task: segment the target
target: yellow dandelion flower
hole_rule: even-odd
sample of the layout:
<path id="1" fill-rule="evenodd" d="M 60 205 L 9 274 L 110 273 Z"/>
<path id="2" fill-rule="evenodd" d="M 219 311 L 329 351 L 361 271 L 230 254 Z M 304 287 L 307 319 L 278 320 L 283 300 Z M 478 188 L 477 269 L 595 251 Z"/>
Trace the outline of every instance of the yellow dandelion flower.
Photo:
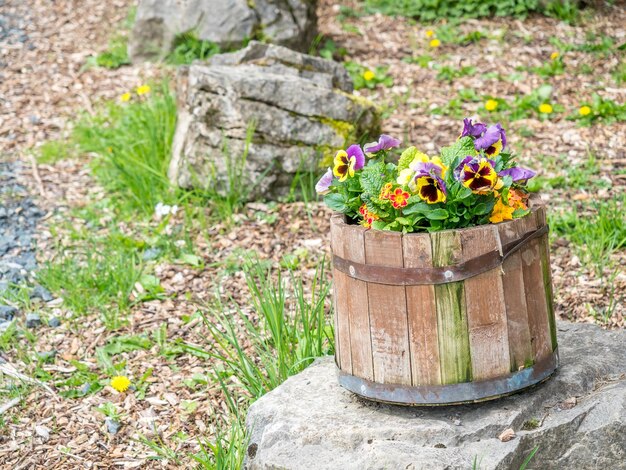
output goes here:
<path id="1" fill-rule="evenodd" d="M 559 52 L 555 52 L 557 51 L 551 53 L 550 58 L 552 60 L 556 60 L 559 56 Z"/>
<path id="2" fill-rule="evenodd" d="M 368 69 L 369 70 L 365 70 L 363 74 L 363 78 L 367 81 L 370 81 L 374 79 L 376 75 L 375 74 L 373 71 Z"/>
<path id="3" fill-rule="evenodd" d="M 438 39 L 433 39 L 429 42 L 429 46 L 433 48 L 437 48 L 438 47 L 441 45 L 441 41 Z"/>
<path id="4" fill-rule="evenodd" d="M 590 114 L 592 110 L 591 109 L 589 106 L 583 105 L 585 106 L 580 107 L 579 112 L 580 115 L 582 116 L 586 116 Z"/>
<path id="5" fill-rule="evenodd" d="M 127 377 L 123 376 L 116 376 L 111 379 L 110 385 L 119 392 L 125 392 L 129 387 L 131 383 L 131 382 Z"/>
<path id="6" fill-rule="evenodd" d="M 433 30 L 427 30 L 425 33 L 426 37 L 428 38 L 432 38 L 434 35 L 435 34 Z"/>
<path id="7" fill-rule="evenodd" d="M 130 101 L 132 96 L 131 93 L 128 92 L 123 94 L 119 98 L 121 102 L 126 102 Z"/>
<path id="8" fill-rule="evenodd" d="M 498 103 L 497 101 L 492 99 L 488 99 L 485 103 L 485 109 L 490 112 L 496 110 Z"/>
<path id="9" fill-rule="evenodd" d="M 542 103 L 539 107 L 538 109 L 540 113 L 545 114 L 549 114 L 553 112 L 553 106 L 547 103 Z"/>
<path id="10" fill-rule="evenodd" d="M 150 93 L 151 89 L 149 85 L 142 85 L 138 87 L 137 86 L 136 93 L 141 96 L 142 95 Z"/>

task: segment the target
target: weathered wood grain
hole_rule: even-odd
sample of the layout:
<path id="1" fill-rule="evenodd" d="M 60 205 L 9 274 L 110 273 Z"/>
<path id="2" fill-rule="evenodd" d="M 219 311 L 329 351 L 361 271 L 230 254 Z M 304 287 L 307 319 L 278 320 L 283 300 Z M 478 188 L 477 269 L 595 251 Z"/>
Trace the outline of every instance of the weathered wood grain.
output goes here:
<path id="1" fill-rule="evenodd" d="M 353 375 L 370 380 L 374 378 L 368 296 L 368 286 L 366 282 L 355 279 L 348 276 L 347 280 L 349 321 L 351 354 Z M 345 259 L 365 264 L 365 234 L 367 229 L 359 225 L 346 225 L 344 229 L 345 233 L 344 242 L 344 251 Z"/>
<path id="2" fill-rule="evenodd" d="M 535 362 L 549 356 L 552 352 L 552 344 L 548 316 L 548 305 L 544 283 L 544 276 L 541 261 L 541 247 L 540 240 L 534 239 L 527 243 L 520 251 L 521 256 L 526 300 L 533 353 Z M 537 229 L 536 211 L 526 216 L 519 220 L 522 233 L 527 233 Z"/>
<path id="3" fill-rule="evenodd" d="M 435 286 L 435 293 L 437 312 L 437 320 L 441 378 L 443 384 L 467 382 L 472 380 L 472 369 L 469 340 L 469 335 L 463 282 L 454 282 Z M 462 254 L 460 237 L 456 230 L 430 233 L 433 259 L 433 266 L 437 267 L 453 265 L 458 263 Z"/>
<path id="4" fill-rule="evenodd" d="M 352 373 L 352 365 L 350 339 L 349 318 L 349 302 L 348 277 L 345 273 L 333 268 L 334 309 L 335 315 L 336 361 L 341 370 Z M 333 254 L 345 259 L 344 247 L 345 234 L 344 230 L 346 226 L 343 215 L 333 215 L 331 219 L 331 246 Z"/>
<path id="5" fill-rule="evenodd" d="M 426 385 L 441 384 L 441 370 L 439 356 L 439 347 L 437 325 L 437 313 L 435 299 L 435 288 L 431 285 L 420 285 L 418 286 L 407 286 L 406 291 L 412 378 L 413 385 Z M 404 268 L 432 268 L 432 251 L 430 238 L 428 234 L 408 234 L 403 236 L 403 246 Z"/>
<path id="6" fill-rule="evenodd" d="M 502 266 L 502 280 L 507 320 L 510 361 L 510 371 L 514 372 L 533 363 L 533 354 L 526 301 L 521 254 L 519 251 L 510 255 L 504 262 Z M 501 244 L 503 247 L 510 243 L 517 241 L 522 236 L 519 218 L 513 221 L 497 224 Z"/>
<path id="7" fill-rule="evenodd" d="M 368 294 L 371 328 L 372 348 L 375 381 L 381 383 L 411 385 L 410 346 L 409 347 L 405 287 L 401 286 L 395 286 L 370 283 L 368 287 Z M 395 232 L 386 232 L 374 230 L 368 230 L 365 234 L 365 252 L 367 264 L 374 265 L 403 267 L 402 250 L 402 234 Z"/>
<path id="8" fill-rule="evenodd" d="M 554 306 L 550 254 L 549 236 L 547 233 L 539 240 L 541 260 L 545 293 L 548 310 L 548 318 L 550 330 L 552 351 L 557 348 L 556 325 Z M 545 204 L 538 204 L 536 213 L 537 221 L 537 226 L 540 227 L 547 225 L 547 217 Z"/>
<path id="9" fill-rule="evenodd" d="M 501 269 L 494 269 L 465 280 L 464 286 L 467 317 L 468 321 L 472 368 L 472 380 L 484 380 L 501 376 L 508 374 L 510 370 L 510 358 L 506 312 Z M 497 228 L 492 224 L 459 231 L 463 256 L 462 261 L 468 261 L 483 254 L 500 250 Z"/>

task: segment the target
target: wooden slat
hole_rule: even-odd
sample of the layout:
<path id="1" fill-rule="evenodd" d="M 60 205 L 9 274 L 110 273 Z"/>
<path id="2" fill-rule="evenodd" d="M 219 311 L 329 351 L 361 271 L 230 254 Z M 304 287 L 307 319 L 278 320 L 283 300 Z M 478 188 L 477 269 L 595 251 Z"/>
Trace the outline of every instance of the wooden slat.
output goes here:
<path id="1" fill-rule="evenodd" d="M 352 372 L 352 363 L 350 345 L 349 314 L 349 296 L 347 275 L 333 268 L 333 280 L 334 296 L 335 316 L 336 360 L 340 369 L 351 374 Z M 344 258 L 344 233 L 343 229 L 345 226 L 343 216 L 339 215 L 334 215 L 331 219 L 331 247 L 334 255 Z"/>
<path id="2" fill-rule="evenodd" d="M 437 317 L 434 285 L 406 286 L 409 339 L 411 355 L 410 359 L 413 385 L 436 385 L 441 384 L 441 375 L 437 326 Z M 421 268 L 432 267 L 432 255 L 430 238 L 428 234 L 411 234 L 403 236 L 404 267 L 411 268 Z"/>
<path id="3" fill-rule="evenodd" d="M 366 282 L 347 277 L 348 304 L 351 354 L 353 375 L 370 380 L 374 379 L 368 299 L 368 287 Z M 344 249 L 345 259 L 365 264 L 365 227 L 358 225 L 347 225 L 343 228 L 345 233 L 344 242 Z"/>
<path id="4" fill-rule="evenodd" d="M 474 381 L 490 379 L 508 374 L 510 370 L 510 359 L 506 313 L 501 270 L 494 269 L 465 280 L 464 289 L 471 351 L 472 377 Z M 486 253 L 500 250 L 497 228 L 493 225 L 487 225 L 461 231 L 460 236 L 464 262 Z"/>
<path id="5" fill-rule="evenodd" d="M 405 288 L 401 286 L 394 286 L 369 283 L 368 288 L 368 294 L 371 329 L 373 361 L 375 382 L 382 383 L 411 385 L 410 346 L 409 348 Z M 400 233 L 386 232 L 375 230 L 368 230 L 365 235 L 365 251 L 367 264 L 403 267 L 402 250 L 402 237 Z"/>
<path id="6" fill-rule="evenodd" d="M 548 307 L 546 299 L 541 261 L 541 244 L 539 239 L 533 239 L 521 249 L 521 255 L 526 299 L 534 360 L 535 362 L 549 356 L 552 352 L 552 345 L 548 317 Z M 537 229 L 536 213 L 534 212 L 519 220 L 524 233 Z"/>
<path id="7" fill-rule="evenodd" d="M 539 240 L 544 286 L 548 310 L 548 319 L 550 330 L 552 351 L 557 348 L 556 325 L 554 306 L 552 281 L 550 257 L 550 247 L 548 233 Z M 536 214 L 538 227 L 546 226 L 546 210 L 544 205 L 538 205 Z"/>
<path id="8" fill-rule="evenodd" d="M 533 356 L 526 300 L 521 253 L 516 251 L 504 261 L 502 268 L 503 275 L 502 279 L 506 309 L 511 372 L 515 372 L 533 363 Z M 520 232 L 520 221 L 517 219 L 512 221 L 496 225 L 502 246 L 517 240 L 524 234 Z"/>
<path id="9" fill-rule="evenodd" d="M 439 350 L 442 384 L 472 381 L 472 375 L 468 327 L 463 282 L 454 282 L 435 286 L 435 293 L 437 312 L 437 319 Z M 456 264 L 460 261 L 461 251 L 461 245 L 458 232 L 452 231 L 430 233 L 432 248 L 433 266 L 438 267 Z"/>

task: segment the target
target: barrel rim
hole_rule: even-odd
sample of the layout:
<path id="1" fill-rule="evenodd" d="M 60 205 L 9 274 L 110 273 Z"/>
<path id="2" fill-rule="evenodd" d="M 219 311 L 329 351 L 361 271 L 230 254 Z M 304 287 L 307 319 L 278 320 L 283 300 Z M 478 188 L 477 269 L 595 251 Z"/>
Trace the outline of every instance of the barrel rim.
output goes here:
<path id="1" fill-rule="evenodd" d="M 493 400 L 516 393 L 545 381 L 557 370 L 559 363 L 558 347 L 548 356 L 538 361 L 531 366 L 507 375 L 480 381 L 466 382 L 443 385 L 429 385 L 411 386 L 396 384 L 382 384 L 349 374 L 337 367 L 337 374 L 340 385 L 351 392 L 366 399 L 384 403 L 407 406 L 441 406 L 466 404 Z"/>

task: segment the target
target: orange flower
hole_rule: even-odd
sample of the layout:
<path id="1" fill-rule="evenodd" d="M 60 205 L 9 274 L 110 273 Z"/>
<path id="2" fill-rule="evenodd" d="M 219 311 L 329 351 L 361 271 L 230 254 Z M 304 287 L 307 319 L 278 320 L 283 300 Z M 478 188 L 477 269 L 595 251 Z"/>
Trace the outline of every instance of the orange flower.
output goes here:
<path id="1" fill-rule="evenodd" d="M 385 200 L 389 199 L 389 197 L 391 190 L 393 186 L 393 183 L 386 183 L 381 190 L 381 191 L 378 198 L 381 200 Z"/>
<path id="2" fill-rule="evenodd" d="M 398 187 L 393 193 L 388 196 L 389 200 L 391 201 L 394 208 L 397 209 L 407 206 L 410 195 L 409 193 L 405 191 Z"/>
<path id="3" fill-rule="evenodd" d="M 510 189 L 509 191 L 508 202 L 510 206 L 514 208 L 514 210 L 520 209 L 527 210 L 528 208 L 526 202 L 528 198 L 527 194 L 519 190 L 515 189 Z"/>
<path id="4" fill-rule="evenodd" d="M 512 220 L 513 216 L 512 215 L 515 209 L 512 207 L 504 204 L 501 197 L 499 197 L 494 207 L 491 215 L 489 219 L 491 223 L 498 223 L 502 222 L 506 220 Z"/>

